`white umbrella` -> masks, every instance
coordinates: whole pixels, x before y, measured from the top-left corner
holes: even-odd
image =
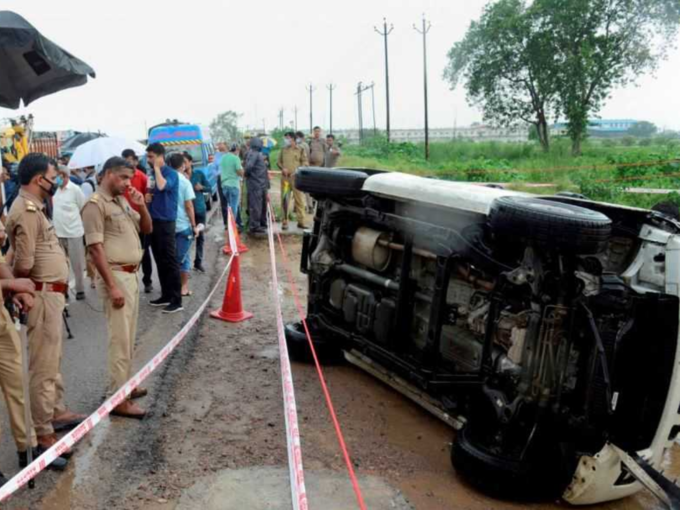
[[[69,162],[69,168],[74,169],[102,165],[111,157],[116,156],[120,156],[125,149],[133,149],[138,156],[144,155],[147,147],[135,141],[117,137],[101,137],[85,143],[76,148]]]

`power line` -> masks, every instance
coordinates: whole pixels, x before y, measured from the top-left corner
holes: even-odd
[[[383,30],[381,31],[376,27],[373,28],[379,35],[383,36],[384,40],[385,71],[386,93],[386,131],[388,144],[390,140],[390,105],[389,72],[388,47],[388,36],[393,30],[393,26],[391,23],[389,29],[385,17],[383,20]]]
[[[429,133],[428,110],[428,92],[427,69],[427,34],[431,27],[431,23],[427,21],[423,13],[422,24],[422,29],[419,29],[414,23],[413,28],[423,36],[423,65],[424,87],[424,110],[425,132],[425,159],[429,161]]]

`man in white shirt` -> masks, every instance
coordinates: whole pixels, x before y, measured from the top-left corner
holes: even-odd
[[[83,182],[81,186],[82,191],[86,200],[90,198],[93,193],[97,190],[97,172],[95,171],[95,167],[88,167],[83,170],[82,174],[83,178]]]
[[[70,260],[71,267],[75,276],[76,294],[76,300],[85,299],[84,282],[85,254],[83,241],[84,231],[80,212],[86,203],[86,199],[81,188],[71,182],[69,169],[64,166],[59,166],[58,171],[57,183],[59,187],[53,199],[53,222],[56,234],[62,247]]]

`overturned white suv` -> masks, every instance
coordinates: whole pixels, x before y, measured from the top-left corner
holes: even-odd
[[[575,505],[596,503],[629,496],[645,485],[674,509],[678,504],[677,489],[658,472],[665,453],[680,430],[680,383],[678,336],[680,281],[680,224],[670,217],[644,210],[557,196],[541,198],[505,190],[394,173],[336,169],[302,168],[296,173],[296,187],[313,195],[318,202],[313,230],[305,234],[301,266],[309,278],[308,321],[319,356],[330,360],[344,354],[457,427],[451,456],[454,468],[482,490],[496,496],[529,499],[561,497]],[[302,358],[308,354],[308,345],[298,323],[286,326],[290,353]]]

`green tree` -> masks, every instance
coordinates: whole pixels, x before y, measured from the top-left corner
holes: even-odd
[[[217,142],[224,142],[235,141],[240,138],[240,132],[238,126],[238,121],[241,115],[233,111],[230,110],[219,114],[213,119],[209,126],[213,140]]]
[[[487,5],[479,21],[472,22],[462,41],[456,42],[448,54],[448,64],[444,72],[444,78],[453,89],[464,80],[469,103],[481,107],[485,121],[502,126],[509,126],[521,121],[531,124],[543,149],[549,150],[549,135],[548,120],[553,114],[556,88],[555,71],[552,61],[550,34],[543,30],[539,19],[535,16],[533,7],[528,7],[525,0],[501,0]]]
[[[647,121],[640,121],[631,126],[627,131],[628,135],[641,138],[648,138],[656,134],[658,130],[655,124]]]
[[[613,88],[630,84],[640,75],[654,70],[667,51],[677,33],[680,20],[680,0],[536,0],[532,6],[540,20],[541,29],[549,33],[554,60],[551,64],[559,75],[557,85],[561,113],[566,117],[574,155],[581,154],[581,143],[587,131],[588,119],[598,113],[610,95]]]

